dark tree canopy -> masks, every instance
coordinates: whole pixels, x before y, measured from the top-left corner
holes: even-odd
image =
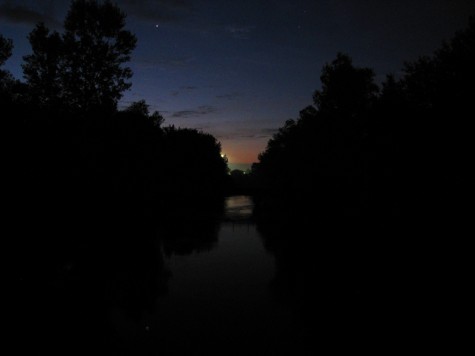
[[[298,120],[287,120],[269,142],[265,151],[259,155],[260,162],[254,166],[253,170],[264,194],[279,196],[288,207],[297,203],[301,204],[303,199],[312,200],[322,209],[330,212],[336,209],[359,206],[365,188],[361,178],[365,164],[363,154],[367,123],[368,112],[376,99],[378,88],[373,81],[373,73],[371,69],[354,67],[349,56],[338,53],[337,58],[330,64],[325,65],[322,70],[322,90],[315,92],[314,99],[317,107],[309,106],[301,111]]]
[[[165,121],[162,115],[158,111],[154,111],[151,115],[150,112],[150,107],[145,100],[140,100],[130,104],[124,111],[128,113],[134,114],[138,116],[146,118],[152,121],[155,126],[160,127]]]
[[[115,5],[110,0],[101,3],[95,0],[74,0],[64,22],[65,33],[61,36],[56,32],[51,33],[43,24],[39,24],[29,35],[29,39],[32,46],[33,53],[25,57],[24,73],[33,95],[42,104],[59,101],[73,111],[81,113],[97,110],[106,111],[116,111],[118,101],[131,84],[128,80],[132,77],[132,70],[124,64],[130,60],[130,55],[136,45],[136,37],[130,32],[124,29],[126,15]]]
[[[314,206],[309,213],[324,213],[334,217],[357,213],[384,218],[399,216],[422,218],[424,214],[433,217],[442,214],[444,218],[461,217],[466,213],[459,202],[468,184],[470,155],[472,151],[470,121],[474,114],[473,103],[475,96],[475,19],[471,18],[467,29],[458,33],[431,56],[426,56],[405,65],[402,76],[397,79],[389,74],[379,93],[372,69],[355,67],[348,55],[338,54],[336,59],[323,67],[321,78],[322,88],[314,93],[315,107],[309,107],[301,111],[299,120],[287,120],[269,142],[266,149],[259,157],[259,162],[253,166],[253,174],[260,189],[261,198],[258,205],[272,207],[282,211],[294,212],[311,200]]]
[[[65,30],[64,39],[65,52],[63,74],[65,96],[67,101],[74,107],[81,111],[87,111],[97,107],[104,108],[116,108],[117,102],[122,96],[123,91],[131,87],[131,83],[127,81],[132,75],[131,69],[122,65],[130,60],[130,55],[136,44],[136,38],[131,32],[124,30],[126,16],[119,8],[110,1],[106,1],[101,4],[93,0],[74,0],[64,23]]]
[[[5,63],[7,59],[11,56],[13,47],[13,42],[9,39],[7,39],[0,34],[0,67]],[[4,92],[6,89],[13,81],[11,74],[7,71],[0,69],[0,92]]]
[[[49,29],[42,23],[39,23],[28,37],[33,53],[24,57],[23,73],[29,87],[31,99],[36,103],[42,106],[47,106],[55,104],[58,105],[59,101],[62,96],[62,83],[61,72],[63,64],[63,45],[61,35],[56,32],[50,33]]]
[[[314,101],[320,111],[326,113],[337,114],[341,116],[354,116],[368,110],[369,106],[376,96],[378,89],[374,82],[374,72],[369,68],[358,68],[353,66],[351,58],[344,54],[339,53],[336,59],[323,67],[321,77],[322,89],[314,93]]]
[[[12,54],[13,44],[11,40],[4,37],[0,34],[0,66],[2,66],[11,55]]]

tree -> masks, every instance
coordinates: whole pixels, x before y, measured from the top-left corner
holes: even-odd
[[[369,107],[376,98],[378,88],[374,83],[374,72],[369,68],[358,68],[353,66],[351,58],[344,54],[338,53],[337,58],[323,67],[321,76],[322,90],[314,92],[314,101],[320,112],[336,114],[343,117],[354,117],[368,110]]]
[[[145,100],[140,100],[130,104],[125,110],[125,112],[134,114],[151,120],[154,126],[159,127],[163,124],[164,120],[163,116],[157,111],[154,111],[151,115],[150,113],[149,106]]]
[[[74,0],[66,17],[64,25],[65,33],[61,36],[56,32],[51,33],[43,24],[39,24],[28,36],[34,53],[25,57],[24,74],[31,89],[32,97],[37,97],[42,105],[57,98],[72,111],[83,113],[96,110],[107,111],[116,111],[118,101],[122,96],[123,91],[131,87],[131,83],[126,81],[132,77],[131,69],[123,65],[130,60],[130,55],[136,45],[136,38],[131,32],[124,30],[126,15],[115,5],[109,1],[101,3],[95,0]]]
[[[130,55],[136,44],[136,38],[131,32],[124,30],[125,22],[125,14],[115,5],[109,1],[101,3],[95,0],[74,0],[66,17],[64,25],[65,32],[62,36],[56,32],[51,33],[45,25],[40,23],[30,34],[28,38],[32,47],[33,54],[24,57],[25,62],[23,66],[24,76],[29,86],[31,96],[41,105],[48,105],[52,103],[65,105],[72,111],[82,113],[98,110],[105,111],[116,111],[118,100],[122,97],[122,93],[132,85],[126,81],[132,77],[132,70],[123,64],[130,60]]]
[[[365,147],[367,141],[368,121],[373,105],[377,99],[378,87],[373,83],[374,72],[368,68],[360,68],[353,66],[351,57],[339,53],[336,59],[323,67],[321,77],[322,89],[315,92],[314,99],[316,106],[309,106],[301,111],[298,120],[288,120],[269,141],[265,151],[259,155],[259,163],[253,166],[253,174],[259,187],[263,205],[283,211],[292,206],[292,215],[300,208],[306,213],[307,202],[311,200],[315,210],[327,214],[359,214],[364,211],[366,190],[365,179],[366,154]]]
[[[12,54],[13,44],[11,40],[12,39],[8,39],[4,38],[0,33],[0,66],[2,66],[11,55]]]
[[[475,111],[473,106],[475,73],[475,18],[471,18],[466,29],[457,33],[430,56],[425,56],[405,65],[403,77],[395,85],[388,82],[385,86],[392,86],[396,91],[385,90],[383,99],[387,102],[389,97],[393,104],[385,109],[387,118],[399,114],[394,125],[398,133],[396,139],[399,147],[398,160],[405,163],[401,170],[404,174],[405,186],[401,190],[405,192],[405,199],[414,215],[422,211],[449,216],[462,216],[466,214],[465,205],[459,198],[465,196],[471,184],[470,164],[473,141],[470,123]],[[418,198],[416,205],[414,196]]]
[[[24,76],[27,82],[31,99],[41,106],[47,106],[60,103],[62,91],[61,76],[60,76],[63,63],[63,44],[60,34],[56,32],[50,33],[49,29],[42,23],[39,23],[29,35],[28,38],[32,48],[33,53],[23,57],[25,63],[22,65]]]
[[[136,38],[131,32],[124,30],[126,15],[115,5],[108,0],[101,4],[94,0],[74,0],[64,22],[65,32],[63,37],[64,45],[64,52],[63,81],[65,98],[71,106],[81,112],[86,112],[100,108],[102,110],[115,110],[122,93],[132,85],[126,81],[132,77],[132,70],[128,67],[122,65],[130,60],[130,55],[136,45]]]
[[[0,34],[0,67],[5,63],[7,59],[11,56],[13,47],[13,42],[9,39],[7,39]],[[2,70],[0,68],[0,90],[1,92],[5,91],[8,86],[14,81],[11,75],[8,71]]]

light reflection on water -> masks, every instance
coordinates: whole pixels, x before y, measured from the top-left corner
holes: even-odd
[[[165,262],[171,274],[168,284],[168,294],[158,299],[156,318],[163,327],[159,329],[158,335],[165,345],[174,340],[169,349],[163,351],[187,352],[189,343],[196,342],[207,348],[213,345],[227,345],[231,347],[243,347],[252,339],[265,346],[265,338],[278,339],[283,337],[288,338],[291,326],[291,314],[273,299],[269,286],[275,274],[275,262],[273,257],[264,247],[262,239],[254,224],[249,219],[252,214],[252,200],[245,196],[227,197],[225,204],[225,220],[220,224],[216,246],[211,250],[196,252],[186,255],[170,255]]]
[[[230,220],[246,220],[251,218],[253,210],[253,204],[252,199],[248,196],[234,196],[226,198],[225,203],[225,219]]]

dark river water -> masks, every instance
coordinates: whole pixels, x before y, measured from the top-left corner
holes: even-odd
[[[156,336],[165,353],[191,354],[195,353],[220,352],[224,354],[272,353],[297,351],[300,346],[299,333],[303,332],[299,327],[290,308],[277,301],[271,287],[276,271],[275,256],[265,248],[263,238],[250,218],[252,213],[252,200],[246,196],[228,197],[225,203],[225,219],[218,225],[215,243],[211,247],[186,254],[169,254],[163,262],[170,273],[167,293],[157,299],[155,312],[151,317],[150,323],[157,325]]]
[[[296,224],[281,217],[270,223],[255,223],[252,218],[253,204],[248,196],[227,197],[223,213],[209,214],[194,207],[193,213],[146,218],[132,218],[131,212],[109,220],[101,219],[97,227],[66,224],[59,225],[42,239],[33,234],[28,242],[15,247],[11,309],[14,317],[9,329],[13,331],[19,354],[39,354],[164,355],[314,355],[320,352],[387,350],[418,337],[417,323],[411,322],[419,307],[414,301],[414,292],[424,279],[414,272],[406,245],[401,244],[401,238],[382,237],[382,228],[369,233],[366,225],[359,226],[347,220],[333,222],[314,219]]]

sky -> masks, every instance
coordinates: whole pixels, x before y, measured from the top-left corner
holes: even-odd
[[[127,14],[126,28],[137,36],[138,42],[129,65],[133,70],[132,88],[125,93],[119,106],[124,107],[137,100],[145,99],[153,111],[157,110],[165,117],[165,125],[194,128],[213,134],[220,142],[232,168],[244,169],[257,160],[258,154],[264,150],[269,139],[288,118],[297,118],[300,110],[312,103],[313,92],[321,87],[320,76],[323,65],[333,60],[339,51],[352,56],[355,65],[374,69],[377,83],[382,82],[387,74],[400,75],[405,61],[412,61],[423,55],[429,55],[456,32],[467,27],[469,15],[475,16],[475,0],[174,0],[116,0],[117,5]],[[37,22],[42,21],[49,27],[60,32],[70,2],[66,0],[0,0],[0,33],[14,42],[14,53],[5,65],[18,79],[22,79],[21,65],[23,56],[31,52],[27,36]]]

